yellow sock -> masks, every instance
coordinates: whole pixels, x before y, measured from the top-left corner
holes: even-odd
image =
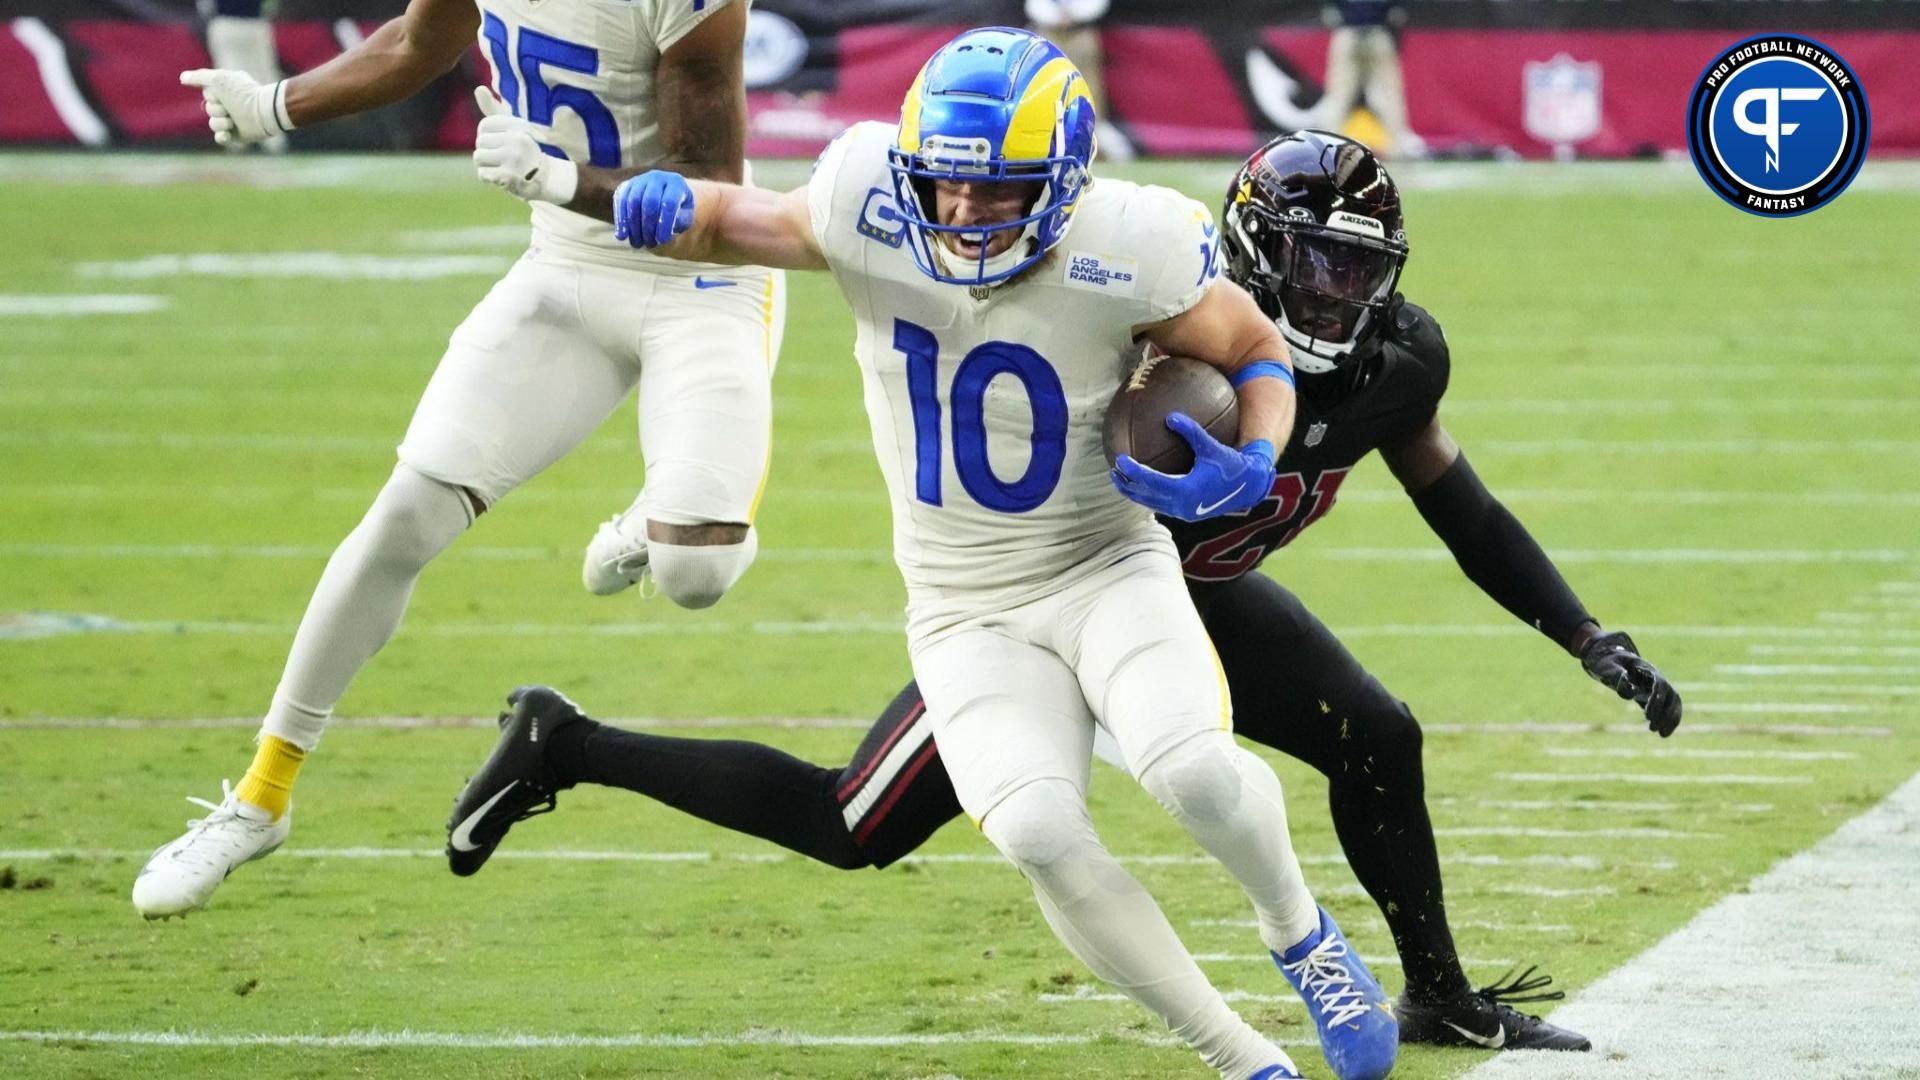
[[[286,813],[290,804],[290,792],[306,755],[306,751],[285,740],[269,735],[262,735],[253,762],[234,794],[238,799],[268,811],[276,820]]]

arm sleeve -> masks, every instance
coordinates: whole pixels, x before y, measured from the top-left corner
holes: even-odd
[[[1164,321],[1191,309],[1219,279],[1221,267],[1218,230],[1209,211],[1201,204],[1166,188],[1143,188],[1137,197],[1141,205],[1128,208],[1135,219],[1143,222],[1147,234],[1141,247],[1155,259],[1145,275],[1150,283],[1146,298],[1146,310],[1137,322],[1144,324]]]
[[[707,18],[724,8],[730,3],[749,3],[751,0],[656,0],[647,16],[655,47],[663,53],[677,43]]]
[[[1462,453],[1438,479],[1411,497],[1428,526],[1443,540],[1468,578],[1509,612],[1566,648],[1578,627],[1592,618],[1549,558],[1523,526],[1485,487]]]

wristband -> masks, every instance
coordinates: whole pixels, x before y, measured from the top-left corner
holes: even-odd
[[[1261,457],[1269,470],[1273,468],[1276,457],[1275,450],[1271,442],[1265,439],[1256,439],[1239,448],[1242,454],[1257,455]]]
[[[1285,382],[1291,388],[1296,386],[1293,372],[1288,366],[1277,361],[1263,360],[1246,365],[1230,375],[1230,384],[1236,389],[1255,379],[1262,378],[1274,378]]]
[[[291,120],[286,108],[285,95],[286,80],[282,79],[273,84],[270,88],[271,105],[268,111],[270,119],[279,126],[279,135],[295,129],[295,125]]]

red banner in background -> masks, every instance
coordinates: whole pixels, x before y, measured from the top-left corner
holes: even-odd
[[[1438,153],[1550,155],[1563,145],[1581,156],[1614,157],[1685,152],[1685,104],[1707,61],[1738,38],[1725,32],[1657,31],[1431,30],[1405,33],[1400,47],[1410,125]],[[1324,80],[1329,32],[1279,27],[1252,34],[1241,49],[1197,27],[1115,26],[1102,33],[1108,113],[1147,156],[1240,156],[1271,134],[1305,125]],[[865,119],[892,119],[921,61],[962,26],[908,26],[853,29],[840,33],[836,90],[753,94],[750,153],[768,156],[814,153],[846,124]],[[1820,36],[1859,74],[1873,112],[1872,152],[1889,156],[1920,153],[1920,33],[1846,31]]]
[[[1581,156],[1611,157],[1683,152],[1685,104],[1706,60],[1744,34],[1736,30],[1488,28],[1411,28],[1400,40],[1410,126],[1439,154],[1548,156],[1561,147]],[[1149,156],[1240,156],[1267,136],[1307,124],[1322,91],[1329,35],[1322,29],[1230,25],[1217,19],[1201,24],[1116,24],[1103,30],[1108,115]],[[192,23],[16,18],[0,43],[0,144],[210,146],[195,92],[177,85],[177,71],[210,63]],[[756,156],[812,156],[849,123],[893,119],[918,67],[960,24],[879,21],[839,26],[807,16],[790,2],[756,8],[747,50],[751,117],[749,152]],[[1884,31],[1830,30],[1815,35],[1853,65],[1873,110],[1872,154],[1920,155],[1920,29]],[[477,53],[468,65],[416,100],[362,118],[294,132],[295,149],[470,148],[474,111],[465,87],[486,77]],[[282,63],[290,71],[308,70],[339,52],[339,23],[294,20],[275,27]]]

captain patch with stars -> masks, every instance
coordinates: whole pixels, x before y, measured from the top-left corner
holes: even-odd
[[[1838,197],[1858,173],[1869,146],[1869,112],[1865,93],[1852,69],[1832,50],[1814,39],[1792,34],[1769,34],[1746,39],[1728,48],[1708,64],[1690,98],[1687,133],[1693,162],[1710,189],[1734,206],[1760,216],[1788,217],[1810,212]]]

